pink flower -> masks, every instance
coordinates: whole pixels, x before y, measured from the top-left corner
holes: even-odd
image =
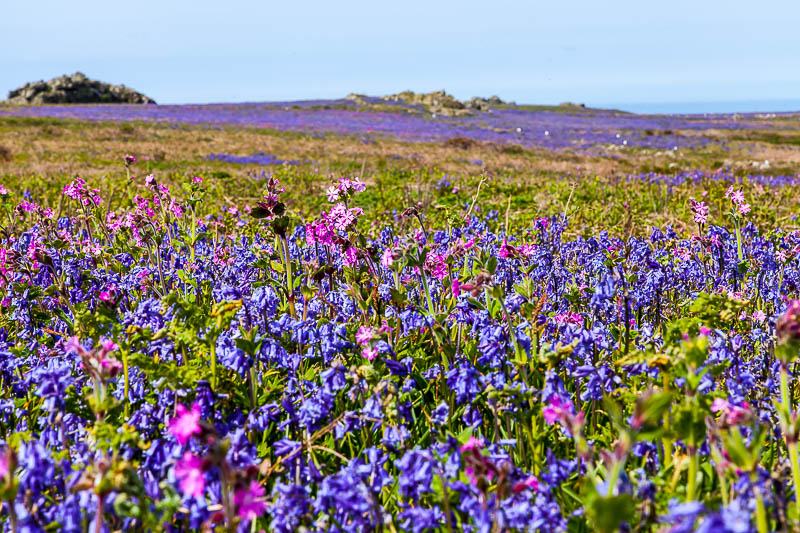
[[[191,452],[186,451],[181,459],[176,463],[175,470],[175,476],[179,481],[179,486],[185,495],[198,498],[202,497],[205,487],[205,481],[203,469],[203,462],[201,458],[194,456]]]
[[[354,247],[351,246],[345,250],[345,258],[344,263],[349,266],[357,264],[358,260],[358,250]]]
[[[458,279],[454,279],[452,282],[451,287],[451,292],[452,290],[453,297],[458,298],[460,294],[461,290],[461,285]]]
[[[374,360],[377,357],[378,353],[377,349],[373,347],[369,346],[365,346],[362,351],[362,356],[370,361]]]
[[[328,222],[336,229],[340,231],[347,231],[352,226],[354,226],[358,217],[363,214],[363,210],[360,208],[354,208],[348,209],[344,203],[338,203],[331,209],[327,216]]]
[[[567,312],[558,314],[553,317],[555,321],[560,324],[583,324],[583,317],[578,313],[569,311]]]
[[[0,479],[7,479],[9,476],[8,452],[4,451],[4,452],[0,454]]]
[[[387,248],[383,253],[380,260],[380,264],[386,268],[390,268],[393,263],[394,259],[393,252],[392,248]]]
[[[752,320],[759,323],[763,323],[766,318],[766,314],[763,311],[759,310],[755,312],[754,312],[752,316]]]
[[[527,489],[537,492],[538,490],[539,483],[538,479],[534,476],[530,476],[523,481],[518,482],[514,485],[512,489],[514,493],[518,493],[523,491]]]
[[[73,352],[81,356],[89,352],[82,346],[77,336],[73,336],[68,338],[64,344],[65,353]]]
[[[374,329],[370,327],[366,326],[361,326],[356,334],[356,339],[359,344],[364,345],[368,344],[372,340],[374,336]]]
[[[706,224],[708,219],[709,210],[709,206],[704,203],[706,202],[697,202],[690,198],[691,210],[694,216],[694,219],[697,224]]]
[[[109,302],[113,300],[113,297],[111,293],[105,290],[101,291],[98,296],[101,301],[105,302]]]
[[[253,480],[247,488],[240,488],[235,491],[234,498],[234,503],[237,509],[237,513],[240,518],[249,522],[264,514],[267,507],[264,500],[265,490],[257,481]]]
[[[470,451],[475,449],[479,449],[483,447],[483,441],[474,437],[475,436],[470,436],[465,444],[462,445],[460,449],[461,453],[466,451]]]
[[[332,186],[328,188],[326,192],[328,200],[330,203],[337,202],[339,199],[339,190],[336,186]]]
[[[507,258],[512,256],[515,254],[515,250],[513,246],[508,245],[506,240],[504,239],[499,251],[498,254],[501,258]]]
[[[178,416],[170,420],[169,425],[169,432],[174,435],[181,445],[185,445],[191,436],[202,432],[199,422],[200,418],[200,406],[195,402],[189,411],[183,404],[178,404],[176,410]]]
[[[727,400],[720,398],[716,398],[712,403],[710,408],[712,412],[716,412],[725,411],[729,410],[730,406],[729,402]]]
[[[745,203],[741,203],[736,206],[740,215],[744,215],[750,212],[751,208],[750,204]]]
[[[550,397],[548,406],[543,408],[543,415],[547,425],[553,425],[557,420],[561,420],[573,413],[573,405],[569,400],[563,401],[557,396],[554,395]]]
[[[196,176],[192,178],[192,181],[197,184],[203,183],[202,182],[202,178],[198,176]]]
[[[753,412],[751,408],[747,402],[743,402],[740,406],[733,404],[722,398],[717,398],[712,402],[711,411],[717,413],[721,413],[721,421],[726,424],[731,425],[738,425],[746,422],[751,419]]]
[[[7,195],[8,195],[8,191],[5,187],[4,185],[0,185],[0,195],[4,196]]]
[[[431,253],[426,257],[425,266],[426,271],[430,272],[434,277],[441,281],[448,275],[448,267],[445,261],[445,256]]]
[[[127,153],[124,157],[125,164],[128,165],[136,162],[136,158],[132,155],[128,154]]]

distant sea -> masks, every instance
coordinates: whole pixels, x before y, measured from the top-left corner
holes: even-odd
[[[599,108],[610,108],[644,114],[706,114],[729,113],[743,113],[800,112],[800,99],[786,99],[784,100],[742,100],[720,101],[677,102],[665,103],[587,103],[587,106]]]

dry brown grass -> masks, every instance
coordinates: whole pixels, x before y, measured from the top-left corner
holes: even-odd
[[[751,143],[749,150],[735,148],[722,153],[714,153],[712,148],[666,156],[655,150],[618,150],[603,156],[566,151],[554,152],[542,149],[529,150],[518,146],[479,142],[464,138],[456,138],[438,143],[413,143],[381,138],[369,143],[347,137],[327,136],[323,138],[239,128],[214,129],[199,127],[173,128],[158,124],[122,124],[55,122],[44,125],[9,125],[0,120],[3,147],[0,151],[0,160],[5,159],[4,171],[14,173],[52,174],[57,173],[80,174],[86,177],[121,171],[121,157],[128,152],[140,159],[158,162],[160,170],[195,168],[199,170],[219,168],[205,159],[210,153],[250,154],[261,151],[273,154],[282,159],[310,161],[322,172],[348,164],[355,168],[365,164],[370,168],[408,168],[434,166],[446,172],[473,175],[483,173],[524,174],[543,171],[567,174],[608,176],[631,173],[655,168],[712,170],[715,162],[724,160],[741,169],[755,159]],[[768,159],[773,167],[800,170],[800,150],[793,147],[758,144],[758,160]],[[723,138],[731,132],[722,129],[705,132]],[[678,134],[699,134],[686,131]]]

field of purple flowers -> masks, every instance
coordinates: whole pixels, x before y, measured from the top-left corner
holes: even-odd
[[[756,204],[751,194],[797,186],[795,177],[692,173],[629,176],[630,200],[638,186],[696,187],[697,194],[676,208],[688,230],[665,226],[640,232],[605,231],[577,236],[566,212],[543,213],[524,225],[487,208],[483,181],[446,209],[421,203],[380,206],[393,212],[379,221],[366,183],[356,176],[332,176],[314,216],[300,215],[299,204],[308,191],[287,191],[274,175],[250,180],[260,188],[258,201],[238,210],[211,193],[209,176],[143,176],[143,162],[126,155],[116,180],[105,180],[103,190],[77,177],[56,194],[20,179],[0,186],[3,217],[0,239],[0,414],[0,515],[7,531],[354,531],[416,532],[595,531],[791,531],[800,525],[800,418],[796,360],[800,349],[800,232],[781,228],[794,219],[764,218],[770,207]],[[435,189],[455,196],[460,186],[442,177]]]
[[[659,115],[647,116],[608,110],[562,109],[533,109],[523,106],[505,106],[467,116],[450,117],[423,112],[421,108],[400,103],[373,108],[342,99],[294,102],[237,104],[185,105],[48,105],[0,107],[0,117],[49,117],[67,119],[125,122],[153,122],[177,125],[200,125],[219,128],[237,126],[284,131],[358,136],[366,140],[386,137],[415,142],[443,141],[456,137],[477,141],[519,145],[524,148],[567,149],[585,151],[597,146],[608,146],[670,150],[702,147],[710,143],[726,142],[701,134],[705,130],[734,132],[763,129],[774,125],[754,114],[693,116]]]

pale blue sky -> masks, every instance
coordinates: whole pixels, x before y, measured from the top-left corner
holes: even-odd
[[[129,85],[164,103],[238,102],[340,97],[352,91],[378,95],[408,89],[423,91],[444,88],[460,97],[495,94],[520,103],[553,103],[570,100],[594,105],[759,100],[792,100],[782,105],[800,107],[800,0],[698,0],[516,1],[325,1],[251,2],[235,0],[208,2],[177,0],[114,2],[96,0],[16,2],[6,1],[0,17],[0,95],[26,82],[79,70],[96,79]]]

